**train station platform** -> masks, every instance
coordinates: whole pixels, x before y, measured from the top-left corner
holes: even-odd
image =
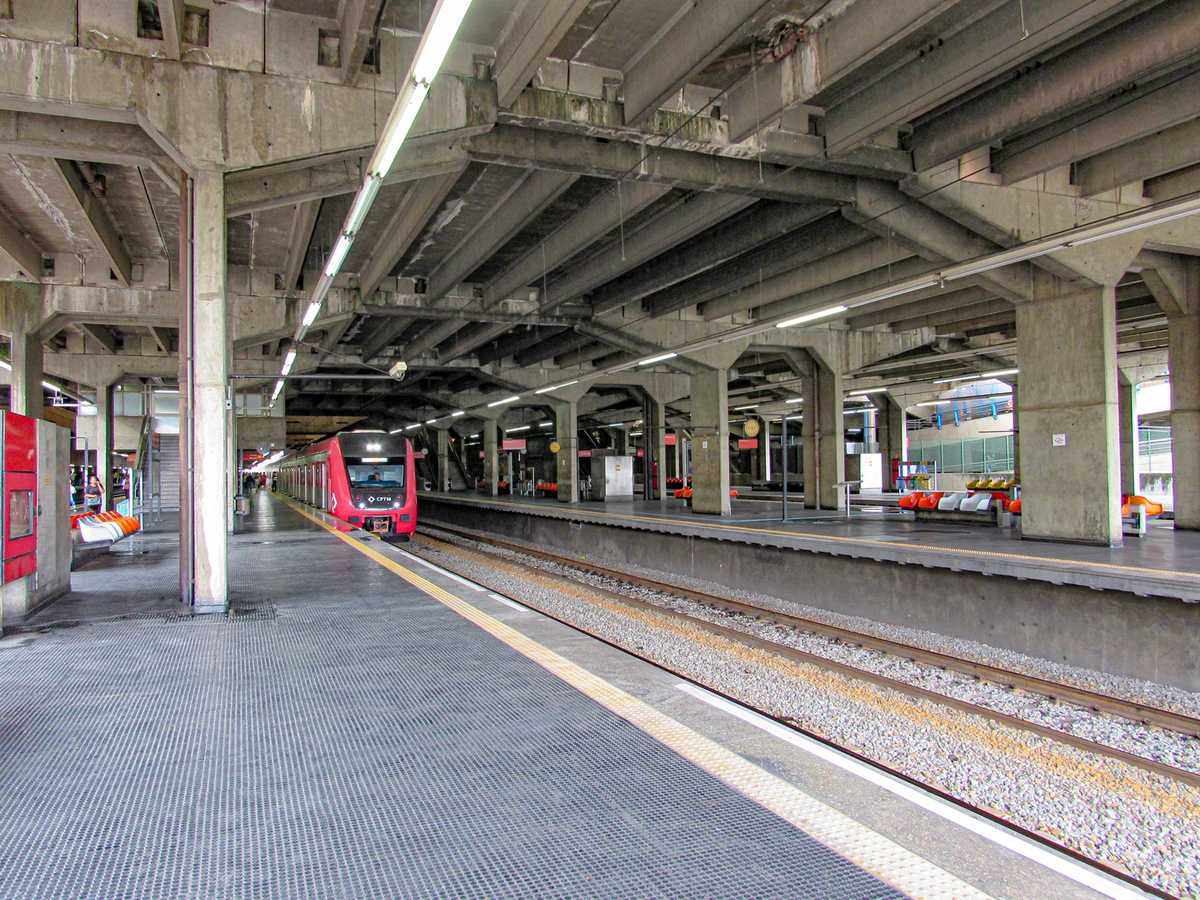
[[[897,509],[854,507],[848,517],[844,512],[805,510],[800,502],[789,503],[787,521],[782,519],[782,503],[758,499],[733,501],[730,518],[694,514],[682,500],[583,502],[569,506],[552,499],[512,496],[492,498],[470,493],[430,493],[421,496],[447,502],[606,524],[620,527],[659,531],[874,560],[935,567],[1129,592],[1141,596],[1160,596],[1200,603],[1200,532],[1176,531],[1168,523],[1154,524],[1143,538],[1128,538],[1122,547],[1110,548],[1021,540],[1014,529],[951,523],[917,522]]]
[[[1200,534],[1159,526],[1115,549],[1019,540],[1010,529],[954,524],[916,522],[890,510],[854,510],[852,514],[791,509],[784,523],[779,506],[761,501],[735,501],[729,519],[694,514],[677,500],[563,504],[551,499],[427,493],[421,495],[422,522],[476,528],[616,566],[634,564],[670,576],[679,575],[887,625],[926,631],[1080,668],[1200,691]]]
[[[1094,896],[1089,889],[1022,853],[1019,837],[1004,845],[876,781],[866,780],[686,692],[673,676],[417,560],[356,530],[335,527],[264,492],[230,544],[235,603],[229,616],[185,616],[162,601],[169,553],[162,547],[84,575],[89,596],[46,609],[40,630],[19,630],[0,645],[0,896],[812,896]],[[123,594],[132,615],[111,617]]]

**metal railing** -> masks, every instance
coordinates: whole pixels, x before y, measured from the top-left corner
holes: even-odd
[[[1012,435],[949,441],[911,443],[908,450],[908,460],[926,460],[936,463],[939,472],[945,474],[967,474],[976,475],[1009,474],[1014,471],[1014,444]]]

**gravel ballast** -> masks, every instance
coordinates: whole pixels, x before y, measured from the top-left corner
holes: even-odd
[[[970,678],[741,615],[454,537],[455,548],[422,540],[410,545],[411,552],[581,627],[765,711],[790,720],[869,757],[1009,819],[1181,896],[1200,894],[1200,789],[970,714],[741,644],[667,616],[669,609],[911,683],[1184,768],[1200,770],[1200,741],[980,682]],[[639,574],[866,631],[843,616],[813,615],[806,608],[654,573],[638,570]],[[627,606],[589,587],[617,593],[661,607],[664,614]],[[885,633],[874,623],[878,636],[912,642],[908,634]],[[1101,691],[1106,687],[1077,677],[1070,682]],[[1191,713],[1190,703],[1170,703],[1172,707]],[[958,654],[943,642],[935,650]],[[1165,703],[1138,693],[1145,702]],[[1030,674],[1055,677],[1035,668]],[[540,570],[531,579],[527,566]]]

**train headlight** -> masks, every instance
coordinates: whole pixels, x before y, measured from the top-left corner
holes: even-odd
[[[402,507],[402,505],[401,501],[394,501],[393,506],[393,507],[398,509]]]

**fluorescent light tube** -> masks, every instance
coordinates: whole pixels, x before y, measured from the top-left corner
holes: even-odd
[[[328,260],[324,271],[325,275],[331,279],[336,277],[350,249],[353,239],[344,233],[340,233]]]
[[[450,414],[450,418],[465,416],[465,410],[458,410]]]
[[[639,366],[644,366],[672,359],[678,356],[678,353],[674,352],[667,352],[640,360],[637,364]]]
[[[757,408],[759,404],[751,404],[737,407],[733,407],[734,411],[745,411],[755,409]]]
[[[540,395],[565,388],[579,383],[577,379],[556,385],[544,387],[533,392],[537,395]]]
[[[1012,368],[1010,369],[998,369],[980,373],[980,377],[985,378],[991,378],[1001,376],[1019,374],[1019,368]]]
[[[510,397],[492,402],[487,404],[487,408],[491,408],[515,402],[521,399],[519,395],[515,395]]]
[[[411,424],[405,428],[406,431],[410,431],[422,427],[419,423],[415,424]]]
[[[321,309],[322,304],[320,300],[311,302],[307,309],[302,321],[302,326],[305,330],[312,326],[319,314]]]
[[[885,392],[890,389],[886,387],[874,387],[874,388],[854,390],[847,395],[850,397],[855,397],[866,396],[872,394]]]
[[[785,400],[786,403],[791,404],[798,404],[803,402],[803,398],[797,397],[793,398],[789,398]]]
[[[378,179],[368,177],[358,191],[343,226],[343,231],[352,236],[357,234],[379,191],[381,183]]]
[[[286,376],[286,375],[290,374],[296,360],[297,351],[293,348],[288,350],[282,368],[282,374]]]
[[[436,419],[427,420],[425,424],[428,425],[432,425],[434,424],[439,420],[435,418]]]
[[[545,421],[547,422],[543,422],[539,423],[539,427],[551,427],[554,423],[550,421]]]
[[[844,305],[836,305],[797,316],[777,323],[776,328],[785,328],[813,321],[847,311],[848,308]]]
[[[513,433],[526,431],[531,429],[532,426],[527,425],[511,428],[506,429],[506,433]]]

